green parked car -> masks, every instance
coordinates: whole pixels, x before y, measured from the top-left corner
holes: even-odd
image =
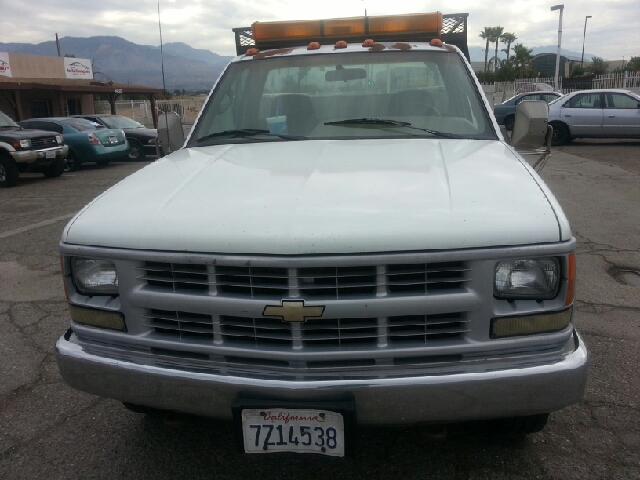
[[[69,172],[77,169],[81,163],[94,162],[100,165],[105,165],[111,161],[121,158],[129,153],[130,147],[121,129],[109,129],[85,119],[64,117],[55,117],[51,118],[35,118],[18,122],[22,127],[57,132],[63,135],[65,143],[70,147],[65,162],[65,171]]]

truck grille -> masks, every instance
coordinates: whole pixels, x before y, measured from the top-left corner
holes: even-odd
[[[37,149],[42,149],[47,148],[54,147],[58,146],[55,136],[47,137],[31,139],[32,148]]]
[[[468,330],[466,317],[461,312],[433,315],[412,315],[377,318],[310,319],[303,323],[288,323],[277,319],[230,316],[215,316],[176,311],[150,310],[145,317],[147,321],[146,325],[165,338],[175,340],[198,339],[226,345],[293,348],[297,343],[308,349],[363,345],[377,346],[406,344],[421,345],[460,338]]]
[[[220,295],[247,297],[271,297],[284,298],[307,297],[337,298],[369,296],[384,294],[417,294],[462,288],[463,284],[468,281],[468,270],[463,262],[446,262],[419,264],[395,264],[376,266],[281,268],[234,266],[210,266],[199,264],[184,264],[147,262],[139,269],[144,273],[139,278],[145,281],[148,286],[177,293],[192,292],[213,293]]]

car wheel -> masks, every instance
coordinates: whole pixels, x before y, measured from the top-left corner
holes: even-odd
[[[79,163],[77,159],[73,153],[71,152],[70,151],[64,161],[64,172],[72,172],[78,169],[79,165]]]
[[[138,161],[145,159],[145,152],[143,147],[141,143],[136,140],[132,139],[128,141],[130,145],[130,150],[127,157],[131,160]]]
[[[515,117],[513,115],[509,115],[511,116],[506,117],[504,122],[505,128],[508,131],[512,131],[514,126]]]
[[[571,141],[569,130],[567,126],[561,123],[555,123],[551,125],[553,129],[552,144],[554,146],[558,146],[565,145]]]
[[[52,165],[42,168],[42,172],[46,178],[55,178],[61,176],[64,171],[65,164],[63,159],[57,159]]]
[[[18,184],[19,174],[17,166],[12,158],[8,156],[0,154],[0,188],[12,187]]]

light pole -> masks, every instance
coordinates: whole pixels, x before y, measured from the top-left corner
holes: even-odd
[[[555,87],[556,91],[560,92],[559,85],[559,70],[561,51],[562,24],[562,19],[564,6],[565,5],[561,4],[557,5],[551,7],[551,11],[559,10],[559,16],[558,39],[557,54],[556,58],[555,75]]]
[[[592,18],[592,16],[586,16],[585,19],[583,37],[583,43],[582,52],[581,63],[581,67],[583,67],[584,52],[585,44],[586,32],[587,20],[590,18]]]

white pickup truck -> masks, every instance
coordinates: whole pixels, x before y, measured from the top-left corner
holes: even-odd
[[[540,177],[503,137],[466,58],[466,15],[433,14],[257,24],[237,32],[239,54],[220,76],[182,148],[133,174],[89,203],[66,227],[59,245],[72,325],[57,342],[57,360],[65,382],[77,389],[122,401],[132,410],[161,409],[235,420],[240,450],[249,453],[308,452],[339,456],[352,452],[355,426],[453,422],[478,419],[500,419],[516,435],[539,431],[551,413],[581,400],[589,366],[586,347],[573,325],[576,241],[561,207]]]

